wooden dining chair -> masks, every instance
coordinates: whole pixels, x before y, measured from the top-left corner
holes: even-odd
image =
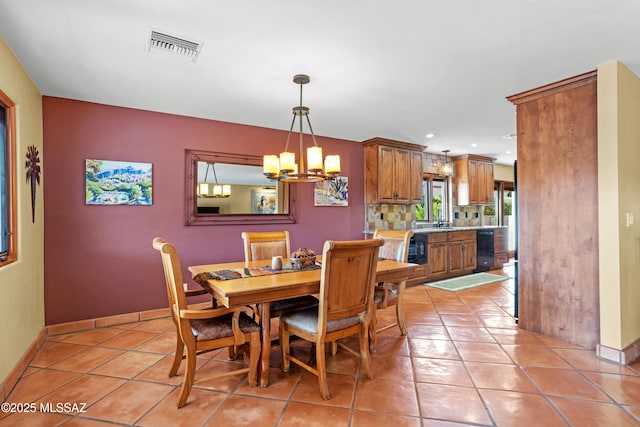
[[[244,248],[245,262],[262,260],[269,261],[269,266],[273,256],[281,256],[288,259],[291,253],[289,235],[288,231],[283,231],[261,232],[242,232],[241,234],[244,244]],[[318,305],[318,300],[312,296],[304,296],[270,302],[270,318],[278,317],[284,313],[299,309]]]
[[[183,285],[181,268],[177,252],[174,246],[160,238],[154,238],[153,247],[161,253],[171,312],[176,328],[177,341],[176,352],[169,376],[175,376],[182,359],[186,359],[185,374],[177,403],[178,409],[185,405],[193,385],[233,375],[248,373],[248,381],[251,386],[257,385],[257,372],[260,350],[260,327],[253,319],[255,312],[249,307],[225,308],[217,308],[201,310],[189,309],[186,302],[186,296]],[[221,348],[239,346],[246,343],[249,347],[249,367],[195,380],[196,355]]]
[[[374,312],[369,332],[370,336],[370,347],[371,351],[375,351],[377,343],[377,333],[393,327],[397,325],[400,329],[401,335],[406,335],[407,331],[403,303],[403,299],[406,286],[406,281],[398,283],[392,283],[384,282],[376,284],[374,295]],[[384,243],[379,252],[379,259],[388,259],[407,263],[410,241],[414,233],[410,230],[376,230],[374,233],[374,238],[382,239]],[[378,330],[377,323],[376,311],[380,309],[385,309],[395,305],[396,309],[396,323],[388,324]]]
[[[326,379],[325,344],[353,335],[359,335],[360,347],[359,354],[345,345],[341,347],[361,358],[364,369],[369,378],[373,379],[373,371],[369,354],[368,331],[373,313],[373,296],[379,247],[383,244],[381,239],[350,241],[328,241],[324,243],[319,299],[319,306],[285,314],[280,317],[279,331],[283,360],[283,371],[287,372],[292,362],[317,376],[322,397],[327,401],[330,397]],[[290,347],[290,334],[315,344],[315,368],[293,356]]]

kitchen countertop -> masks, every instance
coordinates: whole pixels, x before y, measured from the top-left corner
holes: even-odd
[[[508,228],[508,226],[499,226],[463,226],[437,227],[418,227],[411,229],[414,233],[422,233],[420,234],[428,233],[432,233],[450,231],[459,231],[472,230],[489,229],[504,228]],[[372,231],[365,231],[364,234],[368,234],[372,235],[375,233]]]
[[[450,227],[419,227],[411,229],[415,233],[428,233],[450,231],[459,231],[474,230],[487,229],[504,228],[508,228],[508,226],[452,226]]]

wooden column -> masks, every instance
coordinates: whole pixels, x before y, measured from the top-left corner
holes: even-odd
[[[518,275],[519,327],[537,332],[594,350],[599,339],[597,155],[597,75],[594,71],[509,97],[507,98],[517,106],[518,196]]]

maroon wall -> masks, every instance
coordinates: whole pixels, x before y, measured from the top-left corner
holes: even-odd
[[[44,96],[43,101],[44,145],[43,181],[45,205],[45,321],[47,325],[158,308],[168,306],[160,258],[150,245],[154,237],[161,236],[177,246],[185,275],[187,265],[243,260],[241,231],[289,229],[292,247],[308,247],[320,252],[325,239],[361,239],[364,226],[363,175],[363,150],[360,143],[321,137],[317,140],[326,153],[341,154],[342,175],[349,176],[349,207],[313,207],[313,184],[297,184],[297,224],[251,226],[185,226],[183,214],[184,186],[184,152],[185,148],[237,153],[263,154],[280,152],[284,147],[286,132],[276,130],[90,103]],[[85,204],[84,169],[87,158],[153,163],[153,206],[98,206]]]

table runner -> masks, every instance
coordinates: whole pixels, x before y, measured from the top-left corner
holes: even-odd
[[[317,264],[301,270],[294,270],[289,262],[288,264],[283,264],[282,270],[273,270],[270,266],[254,267],[249,267],[234,269],[227,269],[200,273],[193,277],[194,281],[202,285],[209,280],[229,280],[243,278],[275,274],[290,273],[300,271],[320,269],[321,265]]]

